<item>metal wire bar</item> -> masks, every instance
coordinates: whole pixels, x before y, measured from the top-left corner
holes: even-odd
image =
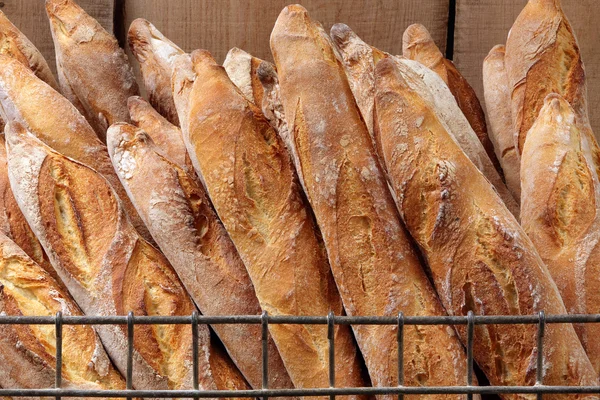
[[[262,328],[262,384],[263,394],[268,389],[268,322],[269,324],[267,311],[263,311],[261,316]],[[262,395],[263,400],[268,400],[269,396],[265,394]]]
[[[402,387],[404,384],[404,322],[404,313],[400,312],[397,318],[397,351],[398,365],[397,367],[398,371],[397,373],[398,387]],[[398,400],[404,400],[404,394],[398,394]]]
[[[195,398],[271,397],[326,396],[334,395],[338,396],[351,395],[425,395],[446,394],[450,395],[485,394],[600,394],[600,386],[548,386],[544,385],[540,387],[532,386],[457,386],[373,387],[351,388],[314,388],[292,389],[263,389],[241,390],[203,390],[199,391],[189,390],[93,390],[71,389],[0,389],[0,396],[18,397],[23,396],[40,397],[106,397],[110,398],[121,397],[164,398]]]
[[[62,355],[63,335],[62,324],[63,320],[62,311],[57,311],[55,318],[56,353],[55,358],[55,388],[61,389],[62,384]],[[55,396],[55,400],[60,400],[61,396]]]
[[[127,316],[63,316],[63,325],[127,325]],[[405,316],[405,325],[468,325],[468,316]],[[496,316],[474,316],[474,325],[500,324],[539,324],[539,315],[522,315],[516,316],[498,315]],[[397,325],[397,316],[334,316],[335,325]],[[198,324],[263,324],[262,315],[210,316],[198,315]],[[297,324],[328,325],[327,316],[267,316],[267,324]],[[191,316],[135,316],[135,325],[161,324],[166,325],[180,325],[192,323]],[[12,316],[0,315],[0,325],[51,325],[55,323],[55,317]],[[600,314],[584,314],[560,315],[546,315],[546,324],[565,323],[600,323]]]
[[[543,342],[545,327],[545,314],[543,310],[539,312],[539,320],[537,336],[537,352],[536,375],[536,386],[540,386],[543,385]],[[542,400],[543,396],[542,392],[537,392],[537,400]]]
[[[466,378],[467,382],[467,386],[472,386],[473,378],[473,351],[474,329],[474,316],[473,312],[469,309],[467,316],[468,325],[467,326],[467,367],[466,365],[467,371],[466,370],[467,375]],[[473,396],[470,392],[467,396],[467,400],[472,400]]]
[[[192,386],[194,390],[199,390],[199,386],[198,377],[199,373],[198,358],[198,349],[199,345],[198,340],[198,312],[193,310],[192,317],[192,344],[193,366],[193,384]]]
[[[132,311],[130,311],[127,316],[127,342],[128,348],[127,355],[126,378],[126,388],[131,391],[132,387],[133,363],[134,336],[134,315]]]
[[[329,351],[329,384],[330,388],[335,388],[335,347],[334,330],[335,326],[334,317],[335,317],[333,311],[330,311],[328,315],[328,329]],[[335,394],[330,395],[330,400],[335,400]]]

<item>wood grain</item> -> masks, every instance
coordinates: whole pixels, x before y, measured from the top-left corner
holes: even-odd
[[[509,31],[514,21],[526,3],[526,0],[457,0],[457,5],[454,41],[454,62],[460,71],[475,89],[483,106],[482,62],[489,51],[495,44],[504,44]],[[586,70],[588,89],[590,119],[597,138],[600,138],[600,41],[598,37],[597,25],[600,20],[600,8],[597,0],[562,0],[563,8],[569,19],[577,36]]]
[[[41,52],[46,59],[54,74],[56,75],[56,70],[54,48],[50,30],[50,26],[45,11],[45,2],[42,0],[5,0],[0,2],[0,10],[5,13],[12,23],[26,35]],[[113,28],[114,6],[116,0],[77,0],[78,4],[101,23],[103,27],[112,32]]]
[[[209,50],[219,63],[223,61],[229,49],[233,47],[239,47],[257,57],[272,61],[269,45],[269,37],[277,17],[285,5],[293,3],[288,0],[179,0],[175,1],[149,0],[125,0],[123,5],[125,17],[125,33],[133,19],[140,17],[148,19],[166,36],[188,52],[200,48]],[[366,42],[394,54],[401,54],[402,35],[406,27],[412,23],[418,22],[424,24],[430,31],[436,43],[444,52],[446,43],[449,0],[334,0],[305,0],[300,2],[309,12],[312,18],[321,22],[327,31],[336,22],[346,23]],[[137,63],[132,60],[138,72]]]

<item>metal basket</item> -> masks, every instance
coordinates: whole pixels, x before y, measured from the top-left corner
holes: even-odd
[[[328,396],[332,399],[342,395],[397,395],[400,400],[406,395],[463,394],[470,400],[474,394],[536,394],[539,400],[545,394],[600,394],[600,386],[548,386],[543,384],[543,338],[546,324],[565,323],[600,323],[600,314],[547,315],[542,311],[537,315],[505,316],[476,316],[470,311],[467,316],[404,316],[401,312],[397,317],[335,316],[331,313],[327,316],[269,316],[265,311],[262,315],[234,316],[202,316],[195,312],[190,316],[134,316],[131,312],[126,316],[63,316],[60,311],[55,316],[37,317],[0,315],[0,325],[56,325],[56,375],[55,388],[41,389],[0,389],[0,396],[15,396],[74,397],[215,398],[250,397],[267,399],[271,397]],[[199,324],[262,324],[262,388],[249,390],[198,390],[198,342],[197,329]],[[128,346],[126,380],[126,390],[102,390],[62,389],[62,326],[66,325],[127,325],[128,335]],[[189,324],[193,332],[193,390],[133,390],[132,383],[133,334],[135,326],[148,324]],[[537,324],[537,370],[535,386],[473,386],[473,338],[474,326],[489,324]],[[396,325],[398,346],[398,387],[371,387],[335,388],[335,362],[334,325]],[[329,345],[329,388],[268,389],[268,324],[288,324],[327,325]],[[403,355],[405,325],[467,325],[467,373],[464,386],[404,386]]]

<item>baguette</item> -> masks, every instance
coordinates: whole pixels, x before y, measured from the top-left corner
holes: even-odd
[[[527,133],[536,119],[547,95],[551,93],[560,94],[570,103],[576,114],[576,120],[582,127],[588,125],[585,74],[583,63],[575,34],[560,5],[560,0],[529,0],[510,30],[506,44],[505,62],[511,93],[511,108],[517,149],[521,155]],[[586,127],[586,135],[594,136],[590,129]]]
[[[261,63],[267,63],[267,62],[252,56],[246,52],[235,47],[229,50],[223,65],[230,79],[240,90],[248,100],[254,103],[257,107],[262,108],[264,92],[263,87],[258,77],[257,71]]]
[[[442,79],[434,72],[420,63],[412,60],[402,59],[400,67],[407,80],[415,90],[435,108],[438,115],[466,154],[495,187],[513,214],[518,215],[518,204],[507,188],[498,172],[489,158],[483,146],[459,107],[454,96]],[[362,111],[363,119],[365,114],[373,112],[374,92],[374,75],[375,63],[382,59],[390,56],[366,44],[353,32],[347,26],[339,24],[332,28],[332,34],[349,81],[359,107]]]
[[[264,115],[272,126],[277,132],[284,142],[288,151],[293,155],[293,146],[291,145],[289,129],[285,120],[285,115],[281,98],[279,82],[276,70],[273,64],[268,62],[263,61],[256,70],[256,74],[262,86],[263,94],[261,107]]]
[[[0,314],[12,316],[54,316],[60,311],[65,316],[82,315],[81,311],[65,290],[48,274],[5,235],[0,232]],[[38,388],[52,388],[55,382],[56,348],[55,326],[51,325],[0,325],[0,384],[5,388],[31,389]],[[88,325],[64,325],[63,332],[62,371],[63,387],[93,390],[109,389],[118,390],[125,389],[125,381],[112,364],[93,328]]]
[[[549,94],[539,116],[529,132],[523,148],[522,159],[522,227],[534,244],[556,283],[569,313],[578,314],[595,314],[600,313],[600,210],[600,183],[587,138],[574,123],[575,112],[564,98],[555,94]],[[596,324],[581,324],[574,327],[597,373],[600,373],[600,344],[597,339],[600,335],[600,327]]]
[[[195,175],[190,174],[164,156],[147,133],[123,122],[109,127],[107,141],[111,158],[123,184],[155,239],[203,314],[208,315],[256,315],[262,312],[248,273],[227,233],[217,217]],[[261,330],[259,325],[227,325],[218,324],[213,326],[234,360],[253,387],[259,388],[261,383],[261,367],[257,362],[261,357]],[[289,388],[293,387],[290,379],[272,340],[269,349],[269,388]]]
[[[62,92],[86,118],[100,139],[105,142],[106,130],[112,123],[120,121],[130,121],[127,109],[127,99],[131,96],[140,94],[132,69],[125,53],[119,46],[116,38],[105,29],[72,0],[46,0],[46,9],[49,20],[56,53],[57,69]]]
[[[490,138],[503,171],[507,187],[515,199],[519,200],[521,195],[520,180],[520,163],[519,156],[514,143],[514,131],[512,119],[510,100],[510,92],[505,64],[505,47],[497,44],[488,54],[483,63],[483,73],[484,95],[490,126]]]
[[[368,130],[373,140],[373,109],[374,87],[374,68],[378,61],[391,55],[389,55],[367,44],[359,37],[345,24],[339,23],[332,26],[330,33],[335,47],[339,54],[347,76],[351,89]]]
[[[172,62],[175,56],[186,53],[180,48],[167,38],[150,22],[139,17],[131,23],[128,33],[128,40],[130,48],[139,63],[142,76],[150,104],[172,124],[179,126],[179,121],[173,100],[171,85],[171,77],[173,70]]]
[[[128,106],[131,119],[136,126],[142,129],[148,134],[169,160],[175,163],[189,173],[194,173],[193,167],[185,146],[180,128],[172,124],[160,114],[147,102],[138,96],[134,96],[128,99]]]
[[[272,315],[326,315],[331,311],[338,315],[343,314],[343,308],[309,209],[305,203],[288,154],[282,142],[258,108],[248,101],[229,79],[223,67],[219,67],[207,51],[193,51],[190,59],[179,59],[173,79],[174,94],[186,145],[198,174],[202,176],[210,198],[250,275],[262,308]],[[328,387],[328,352],[327,329],[324,325],[270,325],[270,331],[295,387]],[[361,387],[365,385],[350,329],[346,326],[335,326],[336,384],[340,387]]]
[[[18,123],[10,123],[6,131],[10,180],[18,203],[34,232],[44,247],[54,267],[83,311],[89,315],[125,315],[131,310],[136,315],[190,315],[196,308],[171,267],[161,253],[140,237],[126,217],[120,202],[110,184],[96,171],[50,149]],[[135,329],[133,363],[133,387],[137,389],[157,390],[164,389],[190,389],[192,385],[192,331],[186,325],[138,325]],[[102,325],[98,327],[98,332],[111,358],[123,374],[127,368],[127,326]],[[210,366],[210,336],[208,328],[203,325],[198,328],[199,350],[199,386],[204,389],[217,389]]]
[[[394,60],[381,60],[376,69],[375,132],[391,185],[396,192],[398,207],[409,231],[420,247],[428,263],[433,281],[446,310],[452,315],[466,315],[469,310],[478,315],[531,315],[543,310],[548,314],[565,314],[566,310],[553,280],[530,240],[489,183],[452,139],[435,113],[405,81]],[[475,327],[473,355],[493,386],[535,385],[537,352],[536,341],[537,327],[533,325],[480,325]],[[550,324],[545,327],[543,354],[543,384],[548,385],[597,385],[598,378],[571,324]],[[546,394],[549,399],[598,398],[587,395]],[[456,327],[462,339],[466,342],[466,326]],[[507,394],[504,398],[520,398]]]
[[[297,169],[302,171],[305,190],[321,230],[329,260],[348,315],[395,316],[400,312],[410,315],[444,315],[444,311],[423,269],[401,222],[387,186],[368,132],[355,103],[343,70],[322,28],[311,21],[305,8],[293,4],[281,12],[271,36],[271,47],[278,71],[285,114],[299,161]],[[405,385],[451,386],[465,383],[465,353],[452,328],[440,326],[412,326],[405,329],[404,367]],[[396,329],[389,326],[361,326],[352,326],[374,386],[394,386],[398,384]],[[440,396],[445,399],[461,397]]]
[[[0,233],[4,234],[18,246],[36,263],[40,266],[66,291],[66,288],[56,273],[42,247],[32,231],[17,204],[11,189],[8,177],[8,169],[5,139],[4,135],[0,135]]]
[[[37,77],[44,81],[54,89],[58,91],[59,87],[46,60],[40,52],[26,36],[14,26],[4,13],[0,11],[0,53],[14,58],[32,70]]]
[[[0,55],[0,114],[5,121],[14,121],[22,124],[39,139],[52,148],[62,154],[89,166],[104,176],[117,192],[126,209],[129,217],[136,228],[146,239],[152,239],[128,198],[112,166],[106,147],[98,138],[86,120],[71,103],[48,85],[39,79],[27,68],[17,61],[6,56]]]
[[[489,137],[484,112],[474,90],[456,68],[452,62],[444,57],[425,27],[420,24],[413,24],[406,29],[403,36],[403,56],[409,59],[417,61],[438,74],[447,85],[464,115],[483,146],[488,156],[499,173],[502,171],[500,164],[495,154],[493,145]]]

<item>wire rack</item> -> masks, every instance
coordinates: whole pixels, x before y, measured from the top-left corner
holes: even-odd
[[[126,316],[63,316],[60,311],[54,317],[14,316],[0,315],[0,325],[55,325],[56,335],[56,368],[55,387],[46,389],[0,389],[0,396],[33,396],[54,397],[58,400],[62,397],[185,398],[217,398],[250,397],[267,399],[273,397],[328,396],[333,400],[336,396],[349,395],[395,395],[401,400],[404,395],[423,395],[446,394],[466,395],[468,400],[475,394],[536,394],[539,400],[545,394],[600,394],[600,386],[551,386],[543,384],[543,341],[546,324],[569,323],[600,323],[600,314],[547,315],[542,311],[535,315],[507,316],[477,316],[470,312],[465,316],[404,316],[401,312],[397,317],[335,316],[331,313],[326,316],[270,316],[265,312],[261,315],[233,316],[203,316],[195,312],[189,316],[135,316],[131,312]],[[249,390],[198,390],[198,324],[260,324],[262,328],[262,388]],[[62,325],[127,325],[128,346],[125,390],[93,390],[62,388]],[[398,386],[390,387],[335,388],[335,357],[334,332],[335,325],[397,325],[398,359]],[[161,325],[180,324],[190,325],[193,333],[193,390],[133,390],[132,383],[133,340],[135,325],[157,324]],[[537,324],[537,369],[535,386],[473,386],[473,339],[475,326],[489,324]],[[268,384],[268,330],[269,324],[327,325],[329,345],[329,388],[269,389]],[[408,325],[467,325],[467,331],[467,373],[464,386],[404,386],[403,350],[404,346],[404,328]]]

